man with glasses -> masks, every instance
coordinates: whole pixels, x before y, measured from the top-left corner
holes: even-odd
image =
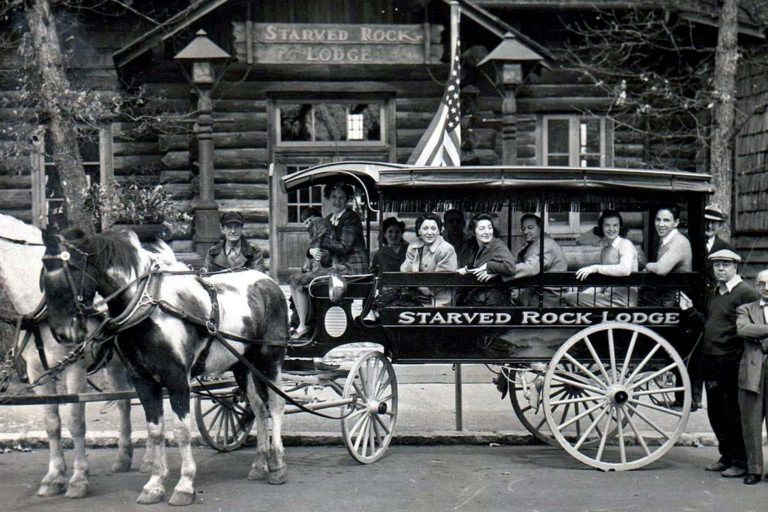
[[[262,250],[250,244],[243,234],[244,219],[241,213],[230,211],[222,214],[220,219],[222,239],[208,250],[204,266],[210,273],[227,269],[243,267],[266,272]]]

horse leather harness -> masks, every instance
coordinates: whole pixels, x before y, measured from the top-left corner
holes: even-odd
[[[337,420],[345,418],[355,412],[354,404],[358,398],[353,398],[353,409],[341,416],[331,416],[310,409],[292,398],[276,385],[232,346],[229,340],[245,344],[281,347],[287,347],[288,343],[286,339],[271,340],[247,338],[234,333],[219,330],[220,311],[217,294],[213,286],[204,280],[203,276],[241,271],[247,269],[228,269],[213,273],[203,273],[191,270],[183,271],[161,270],[159,263],[153,262],[150,269],[103,299],[100,304],[108,302],[135,284],[140,288],[123,312],[115,318],[106,318],[95,331],[88,335],[84,343],[99,340],[103,343],[111,341],[123,363],[130,367],[130,363],[114,341],[119,333],[140,323],[150,317],[156,308],[171,316],[205,329],[209,333],[205,347],[191,368],[198,367],[204,363],[214,339],[230,353],[266,386],[286,401],[303,411],[323,418]],[[208,293],[212,305],[209,319],[199,318],[164,300],[155,297],[159,291],[160,282],[152,277],[164,275],[195,275],[197,281]],[[83,273],[80,291],[74,285],[74,280],[70,270],[69,254],[65,251],[58,255],[44,257],[52,259],[60,259],[72,291],[79,314],[92,313],[94,306],[87,308],[82,304],[83,299],[82,292],[86,273],[84,268],[80,269]],[[87,259],[90,255],[77,248],[67,245],[82,255]],[[109,334],[104,336],[105,329]]]

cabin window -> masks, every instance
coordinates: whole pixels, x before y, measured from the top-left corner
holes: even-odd
[[[36,146],[36,151],[32,154],[33,174],[33,223],[40,227],[45,227],[50,223],[56,221],[62,226],[65,219],[65,200],[58,173],[53,158],[53,145],[51,135],[46,131]],[[89,187],[100,182],[103,173],[101,159],[102,146],[108,144],[107,137],[111,132],[107,129],[100,130],[88,129],[78,129],[80,151],[84,169]]]
[[[598,167],[612,165],[611,145],[607,135],[607,119],[602,116],[545,116],[542,120],[542,146],[543,166]]]
[[[546,166],[596,167],[610,166],[613,162],[607,117],[601,116],[555,115],[541,117],[542,164]],[[578,235],[590,229],[596,223],[599,213],[572,205],[569,211],[545,211],[545,230],[551,234],[565,237]]]
[[[286,204],[288,222],[295,223],[300,222],[300,218],[301,212],[307,208],[314,207],[322,212],[322,190],[324,188],[320,185],[313,185],[308,187],[303,187],[288,193]],[[309,165],[292,165],[286,165],[286,174],[293,174],[309,167]]]
[[[327,102],[279,102],[276,107],[278,132],[277,137],[278,143],[283,145],[312,144],[320,146],[329,145],[385,145],[385,130],[383,125],[385,117],[384,102],[354,102],[331,101]]]

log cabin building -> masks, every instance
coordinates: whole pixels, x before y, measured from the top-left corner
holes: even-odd
[[[74,86],[115,98],[131,97],[133,112],[98,127],[80,143],[86,170],[94,180],[161,182],[183,208],[198,204],[205,187],[199,176],[201,150],[192,123],[200,115],[188,65],[178,58],[199,30],[232,58],[217,68],[218,78],[212,93],[213,184],[210,193],[219,211],[238,210],[246,217],[245,234],[268,254],[271,271],[280,278],[301,264],[307,237],[298,216],[305,206],[324,206],[320,186],[285,196],[278,186],[279,178],[308,166],[350,159],[405,163],[438,108],[449,69],[451,7],[449,0],[198,0],[187,4],[180,0],[166,4],[174,13],[157,26],[141,16],[107,17],[86,11],[71,15],[60,27],[68,60],[68,74]],[[659,6],[646,1],[575,1],[463,0],[460,34],[464,72],[462,82],[462,162],[466,164],[580,165],[665,168],[705,171],[707,160],[691,139],[680,141],[675,152],[655,155],[655,141],[617,122],[610,113],[615,98],[563,59],[570,21],[595,14],[596,10]],[[733,218],[738,243],[754,251],[755,264],[768,265],[768,161],[768,114],[754,114],[737,144],[738,199]],[[56,201],[55,174],[44,129],[36,132],[32,151],[0,162],[0,211],[43,226]],[[0,144],[9,144],[16,124],[36,121],[22,113],[23,91],[12,77],[21,57],[14,47],[0,48]],[[567,242],[593,226],[599,212],[561,211],[546,215],[547,231]],[[717,19],[709,1],[678,3],[668,14],[695,20],[702,36],[714,44]],[[212,240],[197,223],[170,243],[181,258],[196,265]],[[764,69],[740,70],[740,102],[764,102],[768,85]],[[746,18],[740,37],[749,45],[765,45],[760,26]],[[177,113],[179,122],[169,129],[158,113]],[[507,74],[494,67],[505,59],[514,64]],[[137,12],[153,2],[136,0],[132,5]],[[135,130],[138,124],[150,125],[150,130]]]

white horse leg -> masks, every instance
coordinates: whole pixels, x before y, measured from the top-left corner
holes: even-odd
[[[268,484],[279,485],[284,484],[287,480],[287,476],[286,467],[284,459],[284,450],[281,431],[284,414],[284,399],[271,390],[269,392],[269,411],[272,421],[271,444],[271,451],[269,459],[269,472]],[[279,387],[280,379],[279,374],[275,384]]]
[[[88,464],[85,445],[86,426],[85,421],[85,403],[80,403],[70,404],[70,410],[68,426],[73,442],[74,453],[73,472],[72,476],[68,482],[66,496],[72,498],[84,498],[88,493],[89,484],[87,476],[88,470]],[[86,392],[86,371],[85,366],[81,361],[67,368],[64,375],[68,392],[78,394]]]
[[[114,461],[111,467],[111,472],[125,472],[129,471],[131,466],[133,453],[133,445],[131,439],[132,428],[130,414],[130,400],[117,400],[117,405],[119,416],[119,427],[118,450]],[[110,385],[113,390],[120,391],[128,390],[130,387],[127,380],[127,370],[115,355],[106,368],[106,372]]]
[[[268,427],[268,412],[264,403],[256,389],[253,376],[248,374],[247,381],[247,393],[249,404],[255,416],[254,423],[256,427],[257,442],[256,455],[247,478],[250,480],[261,480],[267,478],[269,474],[268,457],[269,428]]]
[[[180,478],[169,501],[171,505],[181,506],[193,504],[195,497],[195,493],[194,482],[196,474],[196,464],[193,457],[191,446],[191,434],[192,428],[191,415],[187,414],[185,417],[177,416],[175,424],[175,439],[178,444],[181,457],[181,467]]]
[[[138,378],[133,381],[144,410],[147,421],[148,441],[147,451],[151,451],[152,465],[150,477],[136,501],[140,504],[152,504],[161,501],[165,494],[165,481],[168,475],[167,460],[164,433],[164,426],[162,389],[157,385]],[[149,441],[151,438],[151,446]]]
[[[48,470],[42,481],[37,493],[38,496],[49,497],[64,493],[66,484],[66,463],[63,456],[63,452],[61,442],[61,422],[59,414],[59,406],[54,404],[52,405],[44,405],[46,431],[49,444],[49,459]],[[51,385],[45,385],[35,389],[37,394],[55,395],[55,386]]]

